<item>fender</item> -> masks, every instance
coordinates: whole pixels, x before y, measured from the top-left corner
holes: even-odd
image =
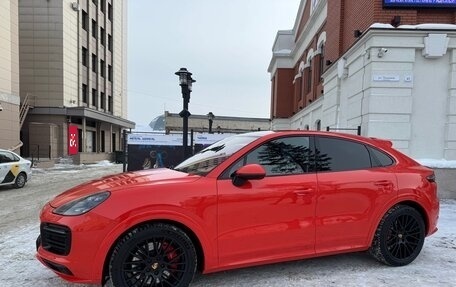
[[[366,244],[369,248],[371,244],[378,226],[383,217],[388,211],[390,209],[394,206],[401,203],[406,202],[412,202],[416,205],[421,207],[422,210],[426,210],[419,201],[418,198],[422,198],[425,196],[419,196],[420,192],[415,190],[414,191],[410,191],[406,193],[402,193],[398,192],[398,196],[387,202],[382,207],[378,209],[378,213],[375,215],[374,224],[371,225],[368,236]],[[427,226],[430,226],[429,218],[429,214],[425,214],[425,221]]]
[[[119,220],[115,227],[112,228],[110,233],[106,236],[97,251],[94,262],[92,264],[92,278],[98,278],[102,279],[104,264],[110,250],[121,236],[134,227],[150,221],[158,221],[163,220],[176,222],[186,227],[193,232],[199,241],[203,252],[204,262],[203,270],[212,269],[218,264],[218,256],[215,236],[211,240],[208,230],[203,226],[203,222],[184,209],[174,206],[168,206],[164,207],[156,206],[145,206],[132,212],[118,217]]]

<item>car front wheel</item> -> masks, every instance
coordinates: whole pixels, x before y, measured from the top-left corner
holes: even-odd
[[[392,266],[402,266],[411,263],[419,254],[423,246],[425,235],[425,226],[424,221],[420,213],[415,209],[409,206],[397,205],[389,210],[382,219],[376,231],[372,245],[369,252],[379,261]]]
[[[139,227],[131,231],[121,239],[114,249],[110,262],[110,275],[113,285],[118,287],[161,286],[188,286],[192,280],[196,271],[197,263],[197,257],[194,245],[189,237],[180,229],[172,225],[159,223]]]
[[[17,188],[21,188],[25,186],[26,180],[26,175],[23,173],[19,173],[16,178],[15,180],[14,187]]]

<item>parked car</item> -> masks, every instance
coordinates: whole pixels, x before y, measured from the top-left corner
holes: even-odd
[[[5,185],[12,185],[16,188],[22,188],[31,177],[32,173],[31,168],[31,162],[21,157],[15,153],[4,149],[0,149],[0,186]]]
[[[102,284],[110,277],[114,286],[189,286],[196,271],[206,273],[242,267],[356,251],[368,251],[378,260],[388,265],[401,266],[411,263],[421,251],[425,237],[437,231],[439,209],[434,172],[394,149],[389,141],[336,133],[301,131],[267,131],[237,135],[221,140],[181,163],[173,170],[163,168],[125,173],[106,177],[75,187],[59,195],[43,207],[40,217],[41,221],[40,234],[37,240],[37,259],[68,281]]]

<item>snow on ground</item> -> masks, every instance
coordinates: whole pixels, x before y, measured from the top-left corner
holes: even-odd
[[[420,255],[413,263],[407,266],[394,268],[380,264],[365,253],[357,253],[333,256],[248,268],[197,276],[191,287],[216,286],[224,287],[231,286],[247,286],[251,287],[278,286],[282,287],[301,286],[412,286],[456,286],[456,200],[444,200],[441,204],[441,209],[438,232],[427,239]],[[38,212],[43,203],[64,189],[73,186],[76,182],[121,171],[121,166],[101,165],[95,166],[86,166],[69,175],[65,171],[71,168],[55,168],[48,170],[34,170],[34,177],[23,190],[0,188],[0,264],[0,287],[22,286],[27,287],[75,287],[94,286],[67,283],[35,260],[35,240],[39,232]]]

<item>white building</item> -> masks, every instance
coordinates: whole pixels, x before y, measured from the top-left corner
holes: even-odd
[[[273,129],[326,129],[328,126],[330,130],[361,127],[361,135],[389,139],[393,141],[394,147],[415,158],[422,158],[456,160],[456,24],[428,24],[400,25],[396,28],[389,24],[378,24],[372,23],[367,27],[361,27],[361,35],[342,45],[341,53],[326,53],[332,43],[329,38],[333,23],[327,19],[333,2],[322,0],[315,4],[314,13],[305,18],[308,1],[302,1],[294,29],[290,31],[279,31],[273,49],[273,57],[269,68],[273,81],[273,92],[272,123]],[[302,80],[302,90],[307,83],[306,71],[310,64],[313,78],[313,98],[304,93],[303,101],[299,98],[301,86],[296,83]],[[327,62],[321,66],[321,81],[317,77],[318,71],[317,62]],[[280,110],[278,104],[291,100],[291,105]],[[291,73],[292,77],[284,80],[284,75]],[[314,91],[315,87],[321,87],[318,91]]]

